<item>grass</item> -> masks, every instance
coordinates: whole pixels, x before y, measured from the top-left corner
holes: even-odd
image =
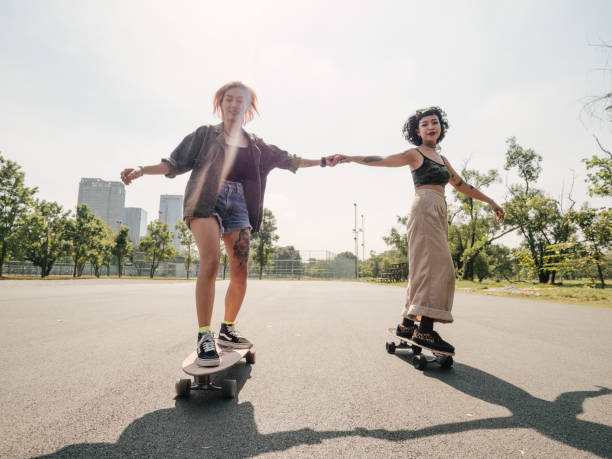
[[[612,308],[612,289],[608,285],[606,289],[594,288],[583,281],[565,281],[561,284],[554,285],[531,282],[497,282],[490,280],[478,282],[458,280],[456,286],[457,290],[461,292],[484,294],[509,297],[520,297],[546,301]]]
[[[580,281],[565,281],[561,284],[550,285],[524,281],[520,282],[496,281],[487,279],[480,282],[460,280],[456,280],[456,291],[463,293],[470,293],[497,296],[527,298],[533,300],[554,302],[570,304],[612,308],[612,289],[608,283],[606,289],[594,288],[587,283]],[[408,282],[397,282],[390,285],[406,286]],[[375,282],[374,278],[366,281]]]

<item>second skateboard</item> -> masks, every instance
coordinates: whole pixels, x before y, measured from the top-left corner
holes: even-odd
[[[397,335],[395,328],[389,328],[388,331],[393,337],[400,341],[398,345],[393,341],[386,342],[386,349],[389,354],[394,354],[397,349],[412,350],[414,356],[412,362],[415,367],[420,370],[425,370],[429,363],[436,363],[445,368],[451,368],[454,362],[453,357],[455,353],[439,351],[415,342],[410,339],[409,338]],[[423,355],[422,352],[423,349],[427,350],[432,356]]]

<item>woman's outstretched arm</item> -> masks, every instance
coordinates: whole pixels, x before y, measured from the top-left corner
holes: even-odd
[[[163,161],[158,164],[146,166],[139,166],[135,168],[127,168],[123,170],[120,174],[121,179],[125,185],[129,185],[132,181],[146,174],[151,175],[165,175],[170,173],[171,167],[168,162]]]
[[[301,168],[317,166],[321,166],[322,164],[322,160],[320,159],[310,159],[300,158],[300,162],[298,167]]]
[[[334,155],[328,158],[328,162],[331,167],[337,165],[335,164],[352,162],[364,165],[384,167],[400,167],[414,164],[414,158],[412,154],[412,150],[408,150],[398,154],[390,155],[385,157],[373,155],[374,156],[358,156]]]
[[[498,205],[495,201],[474,187],[463,180],[461,176],[454,170],[446,158],[444,158],[447,168],[451,176],[449,181],[456,190],[472,198],[488,203],[495,214],[498,221],[502,221],[504,219],[505,215],[502,207]]]

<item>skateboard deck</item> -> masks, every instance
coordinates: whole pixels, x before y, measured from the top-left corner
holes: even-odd
[[[386,342],[386,349],[389,354],[394,354],[397,349],[411,349],[414,356],[412,362],[416,369],[424,370],[429,363],[435,362],[445,368],[450,368],[454,362],[453,357],[455,353],[446,352],[433,349],[429,347],[419,344],[408,338],[397,335],[395,328],[389,328],[388,331],[393,337],[399,340],[399,345],[392,341],[390,342]],[[432,354],[432,358],[421,354],[422,350],[427,350]]]
[[[175,391],[177,396],[188,396],[191,390],[222,390],[225,396],[229,398],[235,397],[237,385],[236,379],[224,379],[221,387],[214,384],[213,376],[230,368],[244,358],[248,364],[255,364],[255,352],[253,348],[237,349],[220,346],[215,338],[216,347],[220,360],[219,366],[206,367],[198,365],[197,360],[197,352],[195,351],[185,358],[182,364],[182,368],[185,373],[193,377],[193,383],[191,379],[182,379],[175,383]]]

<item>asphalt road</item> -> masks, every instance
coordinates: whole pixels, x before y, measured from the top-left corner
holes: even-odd
[[[194,393],[187,399],[174,398],[174,382],[183,376],[180,362],[195,348],[196,334],[193,282],[133,280],[17,281],[0,281],[0,363],[1,377],[0,457],[467,457],[612,457],[612,310],[465,294],[456,294],[453,324],[436,327],[443,337],[456,346],[457,354],[452,370],[431,366],[424,373],[413,368],[409,352],[392,355],[385,352],[386,328],[396,325],[404,298],[404,288],[351,282],[250,281],[238,328],[254,342],[258,360],[252,367],[241,361],[230,372],[238,381],[238,397],[227,401],[218,393]],[[218,282],[214,319],[215,328],[221,322],[226,282]]]

